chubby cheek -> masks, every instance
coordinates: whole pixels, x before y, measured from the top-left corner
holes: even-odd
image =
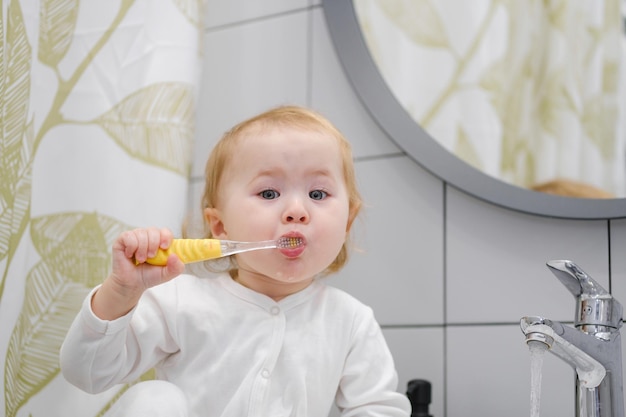
[[[249,209],[243,206],[239,206],[230,210],[224,218],[224,227],[228,240],[251,241],[269,240],[274,237],[273,229],[275,222],[270,221],[264,217],[262,210]]]
[[[333,262],[346,240],[347,236],[347,229],[348,216],[346,213],[345,219],[341,216],[326,219],[328,220],[323,223],[323,227],[317,228],[315,235],[310,237],[310,243],[315,252],[320,258],[319,260],[327,265]]]

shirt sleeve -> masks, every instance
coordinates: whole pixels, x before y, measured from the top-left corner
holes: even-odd
[[[368,308],[367,313],[355,327],[354,342],[348,355],[336,398],[336,404],[341,412],[342,417],[384,417],[409,417],[411,413],[411,407],[409,399],[404,394],[397,392],[398,378],[393,359],[387,345],[380,327],[373,315],[372,311]]]
[[[70,327],[60,350],[60,366],[62,374],[68,382],[89,393],[103,392],[117,384],[134,381],[166,356],[168,352],[177,349],[162,325],[155,324],[157,320],[147,323],[141,317],[159,316],[158,306],[144,300],[146,293],[142,298],[142,312],[138,314],[139,305],[124,316],[112,321],[102,320],[95,315],[91,308],[91,299],[99,287],[95,287],[86,298],[78,314]]]

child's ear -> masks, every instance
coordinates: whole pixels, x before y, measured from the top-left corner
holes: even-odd
[[[222,222],[220,213],[218,209],[214,208],[204,208],[204,214],[207,224],[209,225],[212,237],[218,239],[223,239],[227,237],[223,222]]]

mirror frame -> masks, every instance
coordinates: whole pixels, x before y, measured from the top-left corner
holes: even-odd
[[[626,217],[626,199],[593,199],[562,197],[533,191],[505,183],[476,169],[449,152],[428,134],[405,110],[388,87],[370,54],[361,32],[354,8],[352,0],[322,0],[322,6],[327,24],[339,59],[349,80],[358,96],[375,121],[379,124],[385,133],[413,160],[428,171],[456,189],[482,200],[515,211],[547,217],[590,220],[595,219],[613,219]]]

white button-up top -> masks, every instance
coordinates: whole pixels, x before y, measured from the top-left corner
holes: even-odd
[[[113,321],[99,320],[90,309],[91,292],[69,331],[61,351],[61,367],[66,379],[83,390],[94,393],[103,391],[119,383],[133,381],[152,367],[156,367],[157,377],[177,384],[186,395],[192,417],[295,416],[327,416],[334,400],[345,416],[409,416],[411,411],[407,397],[397,391],[397,375],[391,355],[371,309],[343,291],[327,286],[320,278],[304,290],[276,302],[235,282],[227,274],[211,279],[182,274],[175,279],[146,291],[135,309],[125,316]]]

